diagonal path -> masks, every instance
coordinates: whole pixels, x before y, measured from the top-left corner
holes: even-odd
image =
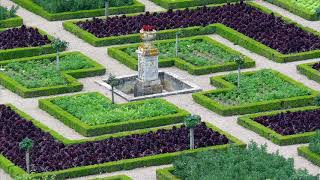
[[[201,115],[202,119],[211,123],[228,132],[246,142],[254,141],[260,144],[268,143],[268,151],[273,152],[278,151],[286,157],[290,157],[294,158],[296,168],[305,168],[313,174],[320,172],[320,168],[313,165],[309,162],[297,155],[297,149],[298,145],[281,147],[276,145],[254,133],[243,128],[236,123],[236,116],[232,117],[223,117],[195,103],[192,99],[191,94],[166,97],[165,99],[193,113]],[[18,15],[23,17],[25,24],[29,26],[35,26],[70,43],[69,51],[80,51],[103,65],[107,67],[107,71],[119,75],[132,74],[136,72],[121,64],[117,61],[107,56],[107,47],[94,47],[71,34],[63,29],[61,21],[50,22],[22,8],[18,9]],[[72,139],[81,139],[85,138],[49,115],[42,111],[38,107],[38,98],[24,99],[8,90],[3,89],[1,90],[0,102],[11,103],[17,107],[61,134],[65,137]],[[296,62],[285,64],[281,64],[273,62],[261,56],[251,52],[217,35],[210,35],[210,37],[226,45],[243,53],[256,61],[257,67],[252,69],[271,68],[277,70],[294,79],[302,82],[307,86],[320,91],[320,86],[317,82],[312,81],[301,75],[296,70],[296,65],[308,62],[317,61],[318,59]],[[86,179],[118,174],[126,174],[138,180],[155,180],[155,170],[159,167],[149,167],[147,168],[141,168],[133,170],[78,178],[76,179]],[[172,66],[171,68],[164,68],[164,70],[172,72],[187,80],[197,84],[206,90],[215,88],[209,84],[209,78],[214,74],[199,76],[193,76]],[[271,4],[257,0],[259,4],[269,8],[274,11],[292,19],[303,25],[314,29],[320,31],[320,21],[312,22],[305,20],[289,12]],[[84,84],[84,90],[81,92],[98,91],[107,95],[106,96],[111,97],[110,93],[94,83],[94,80],[98,80],[103,78],[103,76],[97,77],[80,79],[80,82]],[[146,11],[157,11],[164,9],[147,0],[138,0],[146,5]],[[15,4],[8,0],[2,0],[0,4],[8,7]],[[11,178],[0,169],[0,179],[6,180]],[[117,96],[116,102],[126,102]],[[225,73],[215,73],[214,75],[227,74]]]

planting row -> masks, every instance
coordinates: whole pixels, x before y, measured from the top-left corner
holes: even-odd
[[[0,158],[0,164],[6,171],[9,164],[5,163],[3,157],[12,162],[14,165],[26,170],[25,155],[24,150],[19,148],[19,143],[26,138],[34,142],[34,147],[30,150],[31,166],[31,170],[36,173],[54,171],[51,175],[55,174],[60,177],[78,176],[80,171],[81,175],[118,170],[122,167],[121,162],[125,168],[144,166],[147,161],[151,160],[150,165],[170,163],[177,154],[172,152],[184,151],[186,153],[190,152],[185,150],[189,149],[189,131],[184,125],[176,127],[160,128],[152,130],[143,130],[134,134],[130,132],[97,138],[96,140],[84,141],[74,141],[67,140],[37,122],[20,112],[6,105],[0,105],[0,122],[0,151],[2,158]],[[235,143],[241,146],[241,142],[228,135],[221,134],[221,131],[213,127],[208,127],[206,123],[201,123],[194,128],[195,148],[200,148],[214,146],[222,148],[227,147],[226,144]],[[21,175],[21,170],[15,172],[9,171],[10,174]],[[130,165],[125,165],[127,161],[118,160],[130,159]],[[113,163],[107,162],[119,161],[114,167],[112,169]],[[141,158],[147,156],[155,158]],[[96,164],[102,164],[99,166],[91,166]],[[75,167],[84,167],[82,168],[73,168]],[[58,170],[66,170],[61,172]]]
[[[208,37],[198,37],[184,38],[176,40],[168,40],[156,41],[155,46],[159,49],[160,53],[159,58],[159,67],[166,67],[174,65],[181,69],[187,70],[191,74],[199,75],[223,71],[234,70],[238,68],[236,61],[238,59],[242,59],[245,63],[240,67],[244,68],[251,67],[255,65],[254,61],[238,52],[231,49],[212,39]],[[128,46],[122,46],[118,47],[108,48],[108,54],[112,57],[118,60],[124,64],[135,70],[139,69],[138,68],[138,60],[137,53],[135,52],[139,45],[130,45]]]
[[[238,3],[214,7],[204,7],[193,9],[180,10],[164,12],[158,12],[142,14],[137,16],[117,16],[104,19],[94,18],[90,20],[76,22],[77,26],[99,38],[125,35],[138,33],[142,26],[146,24],[150,24],[155,26],[157,30],[162,30],[200,26],[204,27],[216,23],[220,23],[237,31],[283,54],[289,54],[310,51],[320,49],[320,37],[311,33],[305,31],[296,25],[285,22],[283,19],[272,14],[267,14],[252,6],[244,3]]]

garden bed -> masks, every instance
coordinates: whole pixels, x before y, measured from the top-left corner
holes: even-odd
[[[198,75],[207,74],[217,72],[234,70],[237,69],[237,65],[234,61],[234,58],[239,56],[244,57],[245,62],[242,68],[247,68],[252,67],[256,64],[253,60],[234,50],[230,48],[225,46],[218,42],[208,37],[197,37],[185,38],[179,39],[179,46],[178,57],[176,57],[175,46],[176,40],[168,40],[156,41],[155,44],[158,48],[160,52],[159,61],[159,67],[168,67],[174,65],[181,69],[186,70],[191,74]],[[138,60],[137,53],[135,52],[139,45],[127,45],[129,46],[124,46],[108,48],[108,54],[112,57],[118,60],[129,67],[134,70],[138,70]]]
[[[272,0],[264,0],[270,3],[274,4],[291,12],[308,20],[315,21],[320,20],[320,1],[316,0]]]
[[[87,77],[101,75],[105,74],[105,68],[79,52],[73,52],[69,53],[62,53],[60,56],[60,62],[58,68],[56,62],[56,54],[52,54],[5,61],[0,62],[0,66],[3,68],[0,73],[1,84],[12,91],[23,97],[34,97],[58,94],[72,92],[81,91],[83,85],[76,80],[75,78]]]
[[[23,26],[15,28],[5,29],[0,29],[0,61],[4,60],[20,58],[25,57],[35,56],[44,54],[53,53],[56,51],[51,45],[53,38],[37,28],[27,27],[23,25]],[[65,49],[61,49],[62,52]]]
[[[194,155],[181,157],[174,162],[172,167],[156,170],[157,180],[171,180],[194,179],[308,179],[317,180],[319,177],[310,175],[307,171],[302,169],[296,170],[294,167],[294,163],[293,159],[287,159],[277,153],[268,153],[266,145],[260,147],[254,143],[250,143],[247,149],[232,148],[225,151],[215,152],[201,152]]]
[[[237,87],[237,74],[233,73],[225,76],[218,76],[211,78],[211,84],[220,88],[220,89],[197,93],[193,94],[193,98],[196,102],[209,109],[221,115],[236,115],[261,112],[265,111],[304,106],[311,104],[313,104],[314,99],[318,94],[318,92],[308,88],[303,85],[276,71],[265,69],[260,71],[242,73],[239,90]]]
[[[233,146],[238,146],[245,147],[245,144],[228,134],[209,124],[202,123],[195,128],[195,150],[188,150],[189,146],[189,132],[187,128],[183,126],[166,127],[150,129],[107,135],[98,137],[88,140],[72,140],[66,139],[54,131],[34,120],[29,116],[8,105],[0,105],[1,116],[0,120],[2,124],[0,134],[1,138],[0,149],[0,166],[13,177],[20,176],[26,174],[25,169],[24,152],[19,149],[19,142],[26,137],[32,139],[35,143],[30,155],[32,162],[32,169],[35,173],[30,176],[35,177],[50,175],[55,175],[56,178],[69,178],[114,171],[132,169],[140,167],[152,166],[166,164],[170,164],[177,156],[196,153],[201,151],[212,150],[218,151]]]
[[[239,2],[239,0],[200,0],[202,1],[196,0],[178,0],[180,1],[174,0],[149,0],[167,9],[183,8],[196,6],[200,6],[212,4],[230,3],[233,2]]]
[[[48,99],[41,99],[39,102],[39,107],[64,123],[68,126],[74,129],[79,133],[85,136],[96,136],[111,133],[141,129],[145,128],[154,127],[183,122],[183,119],[190,114],[189,113],[162,99],[153,99],[123,104],[112,104],[109,99],[99,93],[87,93],[71,96],[66,96]]]
[[[317,129],[320,129],[320,116],[318,115],[320,112],[320,108],[311,106],[307,107],[292,109],[277,111],[256,114],[240,117],[238,119],[238,124],[239,124],[253,131],[279,145],[288,145],[306,143],[310,141],[310,137],[314,136]]]
[[[311,62],[313,63],[309,63],[297,65],[297,70],[302,74],[308,77],[308,78],[317,82],[320,83],[320,62]]]
[[[119,44],[141,42],[139,32],[143,24],[151,24],[155,26],[158,31],[157,39],[169,39],[175,37],[176,32],[180,31],[183,37],[187,37],[197,35],[216,33],[229,40],[254,52],[277,62],[288,62],[313,58],[320,57],[320,33],[302,26],[254,3],[243,4],[203,7],[199,8],[164,12],[149,13],[138,15],[117,17],[113,17],[106,19],[101,19],[95,18],[91,20],[79,21],[69,21],[63,23],[65,29],[73,33],[82,39],[95,46],[103,46]],[[304,39],[299,38],[304,36]]]
[[[67,12],[50,12],[49,7],[54,7],[49,4],[51,0],[45,1],[41,3],[36,3],[36,1],[34,0],[11,0],[14,2],[24,8],[50,21],[65,20],[70,19],[74,19],[90,17],[94,17],[101,16],[105,15],[105,9],[99,7],[99,8],[83,10],[75,10],[72,12],[69,10],[64,10]],[[145,8],[145,6],[139,2],[135,0],[133,0],[133,3],[129,5],[126,5],[114,7],[110,7],[109,9],[109,13],[112,14],[123,14],[130,13],[143,12]],[[66,5],[67,8],[71,8],[76,7],[73,5]],[[82,1],[83,3],[87,3],[88,2]]]

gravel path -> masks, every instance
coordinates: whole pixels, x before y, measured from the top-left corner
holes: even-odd
[[[166,97],[165,99],[195,114],[201,115],[202,119],[211,123],[247,143],[252,140],[260,144],[267,144],[270,152],[278,151],[286,157],[294,158],[296,168],[306,168],[310,173],[315,174],[320,173],[320,168],[311,164],[310,162],[298,156],[296,148],[301,145],[286,146],[281,147],[274,144],[262,137],[236,124],[237,116],[229,117],[223,117],[195,103],[192,99],[191,93],[185,95],[181,95]],[[61,21],[50,22],[22,8],[18,9],[18,15],[23,17],[25,24],[29,26],[35,26],[70,43],[69,51],[80,51],[100,63],[107,67],[107,71],[117,75],[125,75],[135,73],[135,71],[131,70],[117,61],[107,56],[107,47],[94,47],[71,34],[63,29]],[[0,103],[11,103],[17,107],[65,137],[72,139],[81,139],[85,138],[38,108],[38,98],[25,99],[5,89],[0,89]],[[296,69],[297,64],[316,61],[320,59],[316,59],[290,63],[286,64],[282,64],[276,63],[261,56],[251,52],[217,35],[210,35],[210,37],[228,46],[241,52],[255,60],[257,64],[256,68],[248,69],[250,70],[266,68],[271,68],[281,72],[294,79],[302,82],[307,86],[320,91],[320,84],[310,80],[298,73]],[[76,179],[87,179],[97,177],[101,177],[118,174],[126,174],[137,180],[155,180],[155,170],[160,167],[149,167],[147,168],[140,168],[128,171],[124,171],[78,178]],[[193,76],[174,67],[170,68],[164,68],[163,70],[172,72],[187,80],[197,84],[205,90],[214,89],[209,83],[209,78],[214,74],[199,76]],[[292,19],[303,25],[311,28],[320,31],[320,21],[316,22],[311,22],[294,15],[289,12],[271,4],[260,1],[256,1],[261,5]],[[79,79],[85,85],[82,92],[97,91],[106,94],[106,96],[111,97],[110,93],[93,82],[96,80],[101,80],[103,76],[98,77]],[[157,11],[164,9],[147,0],[138,0],[146,5],[146,10],[151,11]],[[12,179],[0,169],[0,180]],[[10,0],[2,0],[0,4],[8,7],[14,4]],[[125,101],[119,97],[115,97],[118,103],[125,103]],[[214,75],[227,74],[225,73],[215,73]]]

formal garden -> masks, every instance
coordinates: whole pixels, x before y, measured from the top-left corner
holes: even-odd
[[[65,179],[80,180],[84,179],[95,180],[213,180],[250,179],[254,180],[277,179],[318,180],[320,176],[320,1],[315,0],[104,0],[1,0],[0,8],[0,180],[58,180]]]

